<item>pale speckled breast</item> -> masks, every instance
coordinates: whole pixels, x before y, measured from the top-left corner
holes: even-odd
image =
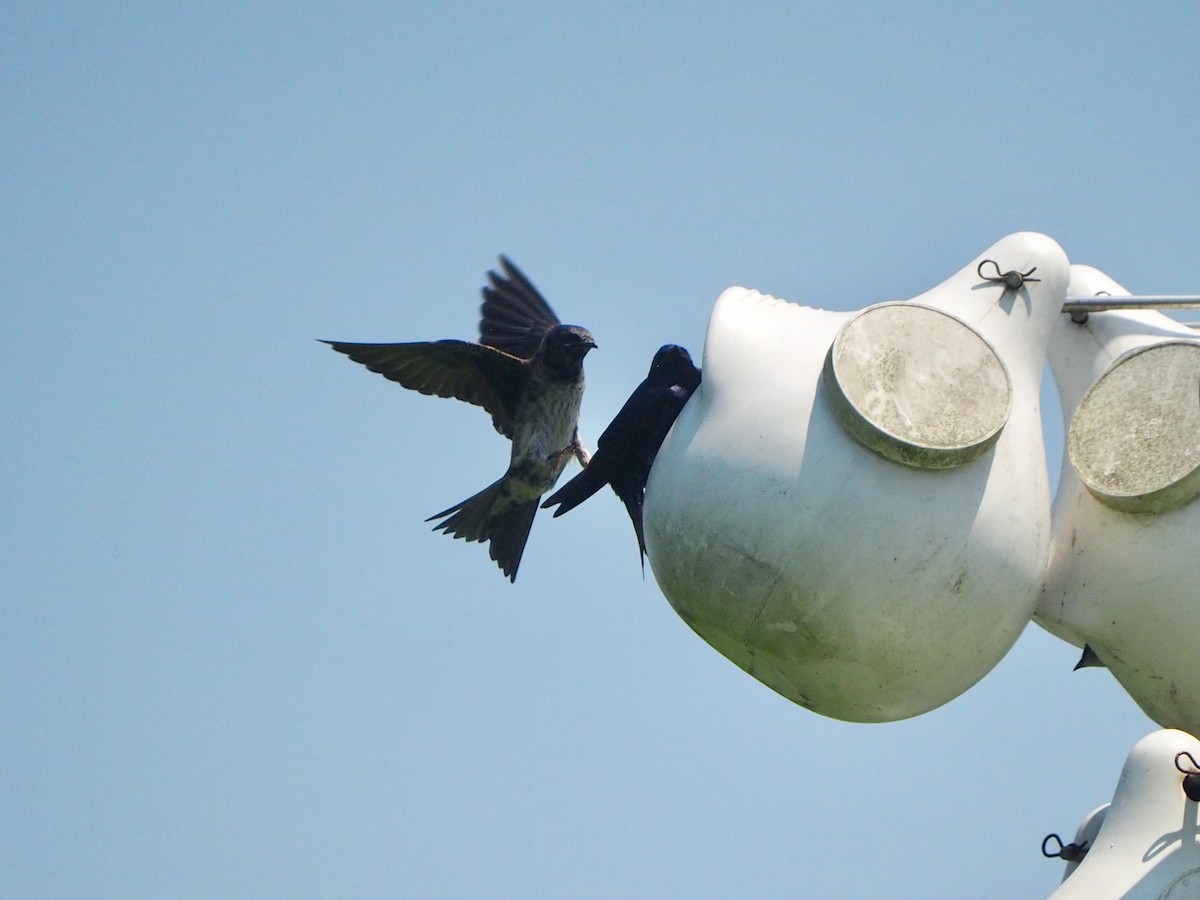
[[[517,407],[515,418],[510,473],[539,486],[543,492],[554,484],[570,456],[564,454],[554,464],[547,459],[562,450],[572,442],[577,424],[584,385],[581,377],[577,382],[563,383],[544,381],[531,387],[526,392],[526,399]]]

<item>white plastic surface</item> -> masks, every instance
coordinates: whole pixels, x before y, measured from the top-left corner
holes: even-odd
[[[1158,341],[1125,354],[1089,390],[1071,418],[1067,443],[1070,463],[1097,500],[1117,510],[1130,513],[1165,512],[1187,504],[1200,495],[1200,342],[1189,337],[1178,340]]]
[[[1122,512],[1102,503],[1086,487],[1066,454],[1055,502],[1051,560],[1035,619],[1048,630],[1079,646],[1088,643],[1140,707],[1159,725],[1200,734],[1200,579],[1197,572],[1197,546],[1200,542],[1200,500],[1157,514]],[[1152,310],[1093,313],[1081,326],[1062,316],[1051,344],[1049,356],[1067,424],[1091,386],[1118,361],[1141,348],[1170,341],[1195,340],[1197,333]],[[1091,266],[1072,266],[1071,294],[1090,295],[1102,290],[1118,295],[1128,293],[1118,284]],[[1200,404],[1200,383],[1186,402]],[[1200,432],[1188,439],[1200,444]]]
[[[822,379],[834,413],[856,439],[887,458],[923,469],[951,468],[979,458],[996,442],[1011,409],[1011,386],[1005,367],[991,346],[974,329],[945,312],[910,301],[877,304],[854,316],[840,328],[828,353]]]
[[[1126,761],[1110,805],[1105,812],[1086,857],[1067,876],[1049,900],[1192,900],[1200,895],[1200,824],[1197,802],[1189,801],[1182,788],[1183,776],[1174,763],[1177,754],[1184,750],[1200,761],[1200,740],[1178,730],[1161,730],[1142,739],[1134,747]]]
[[[1089,813],[1084,817],[1077,829],[1074,837],[1071,842],[1080,847],[1085,847],[1089,849],[1095,846],[1096,838],[1111,805],[1111,802],[1106,802]],[[1066,862],[1063,878],[1064,882],[1081,864],[1081,860]]]
[[[953,699],[985,675],[1011,647],[1032,613],[1044,575],[1050,524],[1038,394],[1047,342],[1066,295],[1069,263],[1059,246],[1044,234],[1020,233],[1004,238],[916,302],[948,312],[975,330],[995,349],[1011,380],[1012,409],[999,440],[982,457],[953,469],[922,470],[887,460],[854,439],[833,416],[819,380],[834,335],[853,314],[809,308],[740,288],[725,290],[713,308],[704,352],[703,383],[681,415],[655,461],[646,496],[646,535],[654,576],[678,615],[717,650],[785,697],[825,715],[856,721],[890,721],[920,714]],[[984,258],[996,261],[1000,271],[1037,272],[1016,292],[982,279],[976,269]]]

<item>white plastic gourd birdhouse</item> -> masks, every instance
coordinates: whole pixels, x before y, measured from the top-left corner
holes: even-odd
[[[1160,725],[1200,734],[1200,581],[1197,577],[1196,546],[1200,538],[1200,344],[1196,332],[1155,311],[1092,312],[1082,324],[1061,316],[1048,355],[1061,398],[1067,447],[1054,508],[1052,547],[1046,585],[1035,616],[1041,625],[1076,645],[1088,644],[1142,709]],[[1089,297],[1103,292],[1118,297],[1129,293],[1102,272],[1087,266],[1072,266],[1070,293]]]
[[[906,302],[883,303],[857,312],[836,312],[794,304],[742,288],[726,289],[712,311],[704,350],[703,379],[658,455],[646,490],[646,536],[655,578],[674,609],[708,643],[749,673],[794,702],[830,717],[867,722],[896,720],[923,713],[956,697],[985,675],[1011,647],[1032,614],[1044,574],[1050,533],[1049,500],[1038,392],[1049,338],[1066,296],[1069,264],[1061,248],[1044,234],[1020,233],[1004,238],[939,286]]]
[[[1049,896],[1051,900],[1192,900],[1200,895],[1200,805],[1188,795],[1200,796],[1197,787],[1187,783],[1199,779],[1200,741],[1191,735],[1172,729],[1155,732],[1139,741],[1128,756],[1110,805],[1087,816],[1074,843],[1087,847],[1086,855],[1078,865],[1069,865],[1063,883]]]

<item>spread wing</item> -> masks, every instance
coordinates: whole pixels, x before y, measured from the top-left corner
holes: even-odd
[[[490,270],[488,277],[490,284],[482,289],[484,301],[481,307],[480,343],[518,357],[528,359],[534,355],[543,337],[548,330],[561,323],[549,305],[523,273],[506,257],[500,256],[503,275]]]
[[[443,340],[434,342],[390,343],[352,343],[324,341],[340,353],[393,381],[424,394],[458,399],[481,407],[490,414],[497,431],[510,438],[513,430],[512,423],[517,403],[527,381],[527,362],[491,347],[457,340]]]

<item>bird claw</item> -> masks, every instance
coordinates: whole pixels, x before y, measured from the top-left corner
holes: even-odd
[[[591,460],[591,455],[583,443],[577,430],[569,448],[574,454],[581,467],[586,468],[589,464]]]
[[[576,437],[572,442],[563,448],[551,454],[547,457],[547,461],[553,465],[557,465],[562,462],[564,457],[570,455],[574,455],[582,467],[586,468],[591,460],[591,455],[584,446],[580,440]]]

